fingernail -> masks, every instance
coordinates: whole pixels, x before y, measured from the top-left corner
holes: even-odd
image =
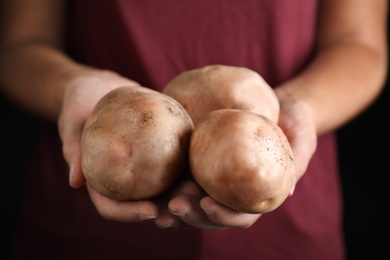
[[[143,220],[154,219],[158,216],[152,215],[148,215],[140,214],[139,216],[138,214],[139,219]]]
[[[201,207],[206,214],[209,215],[215,214],[214,213],[214,211],[212,209],[203,207],[201,205]]]
[[[294,185],[292,186],[290,191],[289,196],[292,196],[295,190],[295,188],[296,184],[292,184]]]
[[[175,227],[175,222],[171,220],[172,221],[164,221],[167,223],[160,223],[162,222],[156,223],[158,227],[162,229],[171,227]]]
[[[71,184],[74,176],[75,167],[74,164],[71,164],[69,168],[69,181]]]
[[[173,223],[169,223],[171,224],[161,225],[158,227],[161,228],[163,228],[161,229],[172,227],[173,225]]]
[[[172,214],[177,216],[183,218],[188,216],[188,214],[183,212],[171,212]]]

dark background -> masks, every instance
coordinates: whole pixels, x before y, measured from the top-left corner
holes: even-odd
[[[389,124],[390,82],[387,78],[385,89],[377,101],[362,115],[338,131],[340,165],[345,201],[345,214],[344,227],[346,233],[350,259],[390,259],[390,215],[389,211],[390,189],[390,148],[390,129]]]
[[[348,251],[348,260],[361,259],[390,259],[390,215],[389,210],[390,188],[389,177],[390,173],[389,164],[390,131],[388,123],[389,115],[385,113],[389,110],[389,80],[387,80],[385,89],[376,102],[364,113],[338,131],[340,165],[345,201],[345,213],[344,226]],[[27,114],[6,99],[0,94],[0,148],[1,152],[0,173],[2,178],[0,189],[1,208],[0,215],[0,259],[12,259],[10,250],[14,224],[17,217],[18,207],[20,173],[40,126],[40,122],[35,118]]]

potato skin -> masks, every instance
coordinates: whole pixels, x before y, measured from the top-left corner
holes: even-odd
[[[248,111],[233,109],[222,109],[211,112],[201,121],[196,125],[191,137],[190,143],[189,158],[192,175],[199,185],[213,198],[222,204],[242,212],[251,213],[265,213],[273,210],[282,204],[289,195],[295,178],[295,170],[292,151],[286,137],[277,124],[265,117]]]
[[[183,107],[175,100],[159,92],[143,87],[121,87],[108,93],[99,101],[90,115],[84,127],[81,141],[82,159],[82,171],[89,185],[101,194],[109,198],[121,201],[126,200],[139,200],[152,198],[161,194],[172,186],[187,168],[188,149],[190,136],[194,126],[190,117]]]
[[[276,123],[279,116],[279,102],[273,90],[263,78],[256,72],[245,67],[231,66],[215,64],[183,72],[172,79],[164,88],[163,92],[177,100],[189,113],[195,125],[205,116],[210,112],[215,110],[227,108],[247,110],[267,117]]]

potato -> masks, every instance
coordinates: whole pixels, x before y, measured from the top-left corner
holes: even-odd
[[[265,213],[273,210],[283,203],[289,195],[295,179],[295,170],[292,151],[287,139],[283,132],[276,123],[264,116],[243,110],[231,109],[219,109],[211,112],[196,125],[190,140],[189,157],[190,166],[192,174],[197,183],[214,199],[224,205],[242,212],[251,213]]]
[[[168,96],[156,91],[142,87],[121,87],[110,92],[103,97],[94,108],[87,120],[83,130],[81,143],[82,155],[82,170],[88,184],[101,194],[109,198],[121,201],[126,200],[139,200],[152,198],[161,194],[171,187],[188,168],[188,149],[190,136],[194,126],[190,117],[184,108],[175,100]]]
[[[257,72],[244,67],[220,65],[211,65],[196,69],[186,71],[173,78],[164,88],[163,93],[168,95],[179,101],[190,115],[195,125],[208,113],[214,110],[228,108],[247,110],[267,117],[277,123],[279,115],[279,102],[273,90]]]

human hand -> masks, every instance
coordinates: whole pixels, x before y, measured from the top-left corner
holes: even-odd
[[[159,209],[158,205],[154,202],[149,200],[129,201],[117,201],[104,196],[99,193],[92,188],[86,182],[86,186],[91,199],[100,215],[107,220],[111,220],[125,222],[135,222],[153,219],[157,217],[159,213]]]
[[[232,108],[246,110],[266,116],[276,123],[279,115],[279,105],[278,100],[272,89],[257,72],[241,67],[218,65],[211,65],[181,73],[168,83],[163,92],[179,101],[190,115],[195,125],[207,114],[212,111],[225,108]],[[207,229],[242,228],[251,227],[261,214],[251,214],[240,212],[223,205],[204,193],[194,180],[188,180],[179,185],[171,195],[168,205],[156,220],[157,227],[178,227],[189,226]]]
[[[193,227],[197,228],[213,230],[220,230],[228,228],[237,228],[242,229],[247,228],[254,224],[261,215],[259,214],[251,214],[239,212],[223,205],[219,203],[206,194],[192,178],[187,178],[178,184],[164,200],[169,202],[163,204],[160,215],[155,220],[156,225],[161,228],[166,228],[170,227],[177,228]]]
[[[62,107],[58,122],[59,133],[63,144],[63,155],[70,168],[69,183],[72,188],[79,188],[85,184],[85,180],[81,168],[81,146],[80,141],[84,124],[88,116],[98,101],[108,92],[116,88],[124,86],[140,86],[137,82],[125,78],[115,73],[108,71],[100,71],[87,68],[83,68],[71,77],[65,88]],[[138,221],[151,218],[157,216],[158,212],[158,207],[152,201],[122,202],[112,200],[102,196],[92,189],[87,185],[88,191],[93,202],[98,211],[104,218],[121,221]]]
[[[120,76],[114,72],[93,70],[87,68],[83,68],[75,74],[71,78],[67,83],[64,91],[63,102],[58,121],[59,134],[63,145],[63,155],[70,168],[69,181],[71,187],[76,188],[81,187],[85,182],[81,169],[81,149],[80,143],[82,131],[87,118],[96,104],[105,94],[114,89],[123,86],[135,86],[139,85],[138,83]]]
[[[296,176],[297,182],[303,176],[316,149],[317,145],[317,134],[315,122],[311,108],[305,101],[295,99],[288,95],[286,95],[281,91],[276,90],[275,92],[279,98],[280,106],[280,112],[278,124],[281,128],[286,136],[290,144],[293,153],[295,166]],[[295,187],[292,187],[291,196]]]
[[[176,227],[191,226],[206,229],[247,228],[254,224],[261,215],[259,214],[248,214],[236,211],[220,204],[210,197],[203,193],[200,187],[193,181],[189,180],[185,181],[174,192],[166,210],[155,220],[158,227]],[[311,110],[307,103],[297,100],[281,97],[280,102],[280,111],[279,124],[289,141],[293,152],[296,171],[296,180],[299,180],[303,175],[316,148],[317,142],[317,138],[315,125]],[[290,195],[292,195],[296,184],[295,182],[291,188]]]

